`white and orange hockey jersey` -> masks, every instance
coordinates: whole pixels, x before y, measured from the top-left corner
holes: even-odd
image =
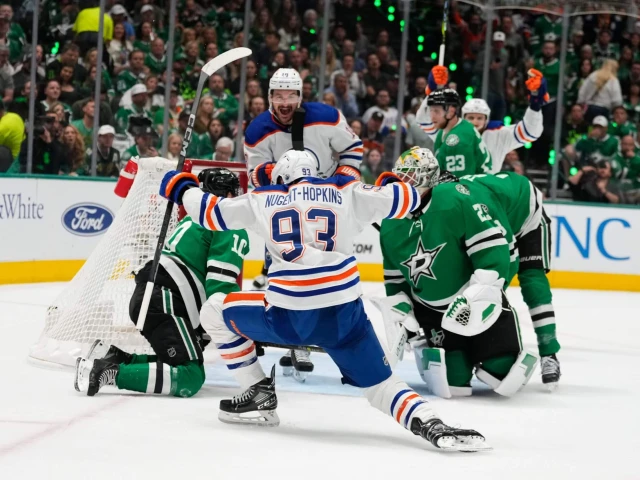
[[[326,179],[306,178],[294,185],[276,185],[257,188],[251,192],[235,198],[220,198],[195,188],[188,190],[183,197],[184,207],[193,220],[209,230],[249,229],[262,236],[273,261],[269,269],[266,299],[270,304],[293,310],[304,310],[342,304],[357,299],[361,294],[358,269],[353,252],[353,240],[366,226],[386,218],[403,218],[420,204],[419,195],[414,188],[404,183],[395,183],[382,187],[363,184],[353,178],[339,175]]]
[[[510,151],[520,148],[526,143],[531,143],[538,139],[541,135],[543,131],[543,117],[541,112],[527,108],[522,120],[513,125],[507,126],[500,126],[496,128],[491,128],[491,121],[488,128],[482,134],[482,139],[491,156],[492,162],[492,168],[490,173],[494,174],[500,171],[504,162],[505,157]],[[425,98],[422,103],[416,115],[416,121],[420,126],[424,132],[428,134],[434,141],[438,130],[432,122]]]
[[[361,140],[351,129],[342,113],[334,107],[316,102],[309,102],[302,105],[306,111],[304,127],[304,148],[313,155],[317,162],[317,173],[322,178],[327,178],[333,175],[338,167],[343,167],[341,173],[359,178],[359,170],[363,155],[363,144]],[[276,161],[288,150],[292,149],[291,126],[284,126],[278,122],[270,111],[265,111],[252,121],[246,131],[244,147],[245,159],[250,173],[255,167],[264,162]]]

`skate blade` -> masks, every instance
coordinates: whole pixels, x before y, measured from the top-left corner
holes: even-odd
[[[306,380],[308,376],[308,372],[303,372],[296,370],[294,370],[293,375],[294,379],[297,381],[301,383],[304,383]]]
[[[288,377],[289,377],[293,376],[294,372],[294,368],[291,366],[286,366],[288,367],[283,367],[283,376]]]
[[[448,436],[441,438],[438,442],[438,447],[445,451],[456,451],[472,453],[470,452],[488,451],[493,450],[493,447],[487,444],[482,437],[458,437]]]
[[[105,344],[99,339],[94,341],[88,352],[86,359],[89,360],[94,360],[99,358],[103,358],[108,350],[108,346],[105,350]]]
[[[558,390],[559,384],[558,382],[552,382],[544,384],[544,385],[546,389],[549,393],[552,393]]]
[[[220,411],[218,417],[221,422],[229,424],[240,424],[267,427],[274,427],[279,425],[280,420],[275,410],[270,411],[263,411],[251,412],[247,414],[231,413]]]

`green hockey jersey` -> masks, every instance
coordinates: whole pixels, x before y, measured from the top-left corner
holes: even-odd
[[[120,133],[126,133],[129,126],[130,118],[132,116],[149,118],[148,119],[153,120],[153,114],[149,111],[143,108],[139,108],[135,105],[131,103],[130,107],[120,107],[116,113],[115,118],[116,126],[116,130]]]
[[[129,70],[124,70],[117,76],[116,81],[116,91],[121,94],[122,94],[131,88],[135,85],[139,83],[144,83],[146,76],[142,71],[138,76]]]
[[[149,69],[152,74],[160,76],[166,72],[167,59],[165,55],[164,55],[159,59],[155,57],[152,53],[145,54],[145,59],[144,63]]]
[[[188,216],[179,223],[171,236],[166,243],[162,252],[161,263],[176,281],[175,269],[165,257],[170,257],[179,265],[187,268],[196,284],[198,291],[204,293],[205,299],[216,293],[228,293],[240,290],[236,282],[242,270],[244,257],[249,250],[249,239],[245,230],[213,231],[203,229]]]
[[[534,186],[527,177],[511,172],[501,172],[495,175],[474,175],[462,177],[460,183],[471,187],[471,183],[488,189],[494,201],[504,209],[514,235],[519,236],[537,228],[540,222],[542,203],[542,194]]]
[[[560,61],[556,58],[552,58],[549,62],[545,62],[544,58],[540,57],[535,60],[534,64],[534,68],[540,71],[546,79],[548,92],[551,100],[555,100],[558,91],[559,73]]]
[[[460,176],[491,172],[492,164],[491,156],[487,149],[481,136],[469,121],[460,119],[456,125],[445,135],[441,129],[436,135],[434,149],[440,168]]]
[[[471,276],[476,269],[494,270],[508,284],[517,270],[517,259],[515,255],[515,241],[504,210],[485,191],[471,184],[449,183],[438,185],[432,190],[430,199],[426,205],[424,199],[418,214],[399,220],[384,220],[381,225],[380,236],[386,293],[389,297],[402,291],[424,305],[435,310],[444,311],[453,299],[468,287]]]

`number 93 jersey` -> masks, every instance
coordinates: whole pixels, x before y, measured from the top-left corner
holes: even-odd
[[[256,188],[250,193],[234,198],[222,199],[193,187],[184,194],[183,203],[188,213],[202,226],[211,230],[250,229],[263,237],[273,260],[268,273],[269,283],[266,295],[267,303],[293,310],[305,310],[343,304],[357,299],[361,294],[358,269],[353,252],[353,239],[367,225],[388,218],[403,218],[419,205],[419,195],[413,187],[400,182],[381,187],[364,184],[347,176],[336,176],[325,179],[307,177],[292,185],[275,185]]]

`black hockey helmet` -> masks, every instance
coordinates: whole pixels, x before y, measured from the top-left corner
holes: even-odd
[[[456,90],[449,88],[444,88],[446,89],[436,90],[430,93],[427,99],[427,104],[429,107],[436,106],[441,106],[446,109],[449,106],[454,106],[457,110],[461,105],[461,100],[459,95]]]
[[[231,193],[234,197],[239,196],[241,192],[239,179],[234,173],[224,168],[209,168],[201,171],[197,176],[203,190],[216,196],[226,198],[228,193]]]

